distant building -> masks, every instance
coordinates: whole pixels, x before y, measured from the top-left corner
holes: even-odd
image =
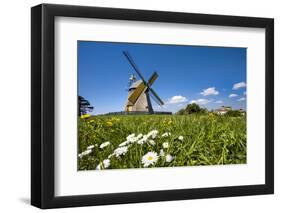
[[[232,108],[231,106],[223,106],[220,108],[215,110],[214,112],[218,114],[223,115],[229,111],[233,109]]]
[[[239,111],[241,114],[242,115],[244,116],[246,113],[246,111],[244,109],[240,108]]]

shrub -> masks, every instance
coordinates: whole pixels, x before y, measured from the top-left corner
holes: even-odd
[[[237,117],[242,116],[242,113],[238,110],[229,110],[229,111],[225,113],[225,116],[233,117]]]

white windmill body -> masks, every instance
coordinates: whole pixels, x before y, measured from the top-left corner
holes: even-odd
[[[125,108],[124,110],[128,112],[132,112],[137,111],[147,112],[149,111],[149,107],[146,93],[143,91],[139,96],[135,103],[130,102],[129,98],[134,92],[142,82],[142,80],[138,80],[133,83],[132,84],[129,89],[128,93],[128,97],[126,102],[125,104]]]

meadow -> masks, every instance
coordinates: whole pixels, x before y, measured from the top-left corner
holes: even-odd
[[[237,164],[246,164],[246,116],[234,117],[224,116],[211,113],[206,115],[131,115],[109,116],[83,116],[79,118],[78,127],[79,134],[78,149],[78,170],[126,169],[129,168],[190,166]]]

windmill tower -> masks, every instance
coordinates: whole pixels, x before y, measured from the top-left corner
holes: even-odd
[[[152,97],[154,101],[160,105],[160,106],[164,105],[164,103],[157,94],[151,87],[155,80],[158,78],[158,75],[155,71],[151,76],[148,81],[146,81],[138,68],[132,58],[126,50],[126,52],[124,51],[123,53],[139,77],[141,79],[136,81],[136,77],[130,86],[127,100],[125,105],[125,109],[123,109],[127,112],[148,112],[149,114],[153,114],[154,112],[152,106],[150,97]]]

